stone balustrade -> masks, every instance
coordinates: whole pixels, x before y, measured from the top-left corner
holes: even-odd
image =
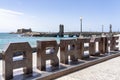
[[[98,56],[102,54],[102,55],[106,54],[111,51],[113,51],[120,50],[115,46],[119,44],[117,41],[119,38],[120,37],[109,37],[111,38],[105,37],[102,37],[98,38],[83,38],[71,39],[63,40],[65,39],[60,40],[60,44],[56,44],[58,43],[54,40],[48,41],[37,41],[37,47],[32,49],[28,42],[16,43],[10,43],[4,52],[3,51],[1,55],[0,53],[0,56],[2,60],[3,72],[2,71],[3,78],[4,80],[8,80],[13,78],[13,70],[19,68],[23,68],[24,73],[25,75],[30,74],[32,74],[33,70],[32,55],[33,52],[36,52],[37,54],[37,69],[41,71],[46,71],[46,61],[48,60],[52,61],[50,63],[52,67],[59,69],[60,62],[61,63],[67,65],[69,64],[69,61],[74,62],[78,62],[78,60],[83,59],[84,59],[85,55],[84,56],[84,51],[88,51],[89,53],[88,58],[92,56]],[[21,55],[22,57],[22,59],[14,60],[14,57],[19,56]],[[60,56],[56,55],[58,54],[59,47],[60,49]],[[86,42],[88,45],[89,46],[85,46]],[[97,47],[98,51],[96,53],[96,49]],[[18,54],[19,52],[19,55],[15,55]],[[96,44],[97,42],[97,46]],[[48,49],[48,53],[47,51]],[[69,57],[70,55],[70,59]]]

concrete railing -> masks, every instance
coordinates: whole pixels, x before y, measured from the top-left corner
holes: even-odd
[[[7,47],[6,51],[2,52],[2,54],[0,54],[0,56],[2,60],[3,64],[2,63],[3,69],[3,74],[2,72],[3,78],[3,79],[8,80],[13,78],[13,71],[14,69],[23,68],[24,74],[31,74],[33,71],[32,65],[33,67],[32,58],[32,54],[33,52],[37,52],[37,69],[41,71],[46,71],[46,60],[50,60],[51,61],[50,63],[52,67],[59,69],[59,65],[60,63],[64,64],[68,64],[69,63],[69,59],[74,62],[77,62],[79,58],[80,59],[82,59],[86,56],[84,56],[84,51],[88,51],[89,52],[88,57],[93,56],[99,55],[107,53],[111,51],[113,51],[120,50],[115,46],[118,45],[117,39],[118,41],[119,37],[102,37],[98,38],[82,38],[72,39],[64,40],[60,40],[60,44],[56,44],[58,43],[54,40],[50,41],[37,41],[37,47],[32,49],[28,42],[16,43],[12,43]],[[19,55],[15,55],[17,54],[22,55],[22,59],[20,60],[14,60],[13,56],[14,57]],[[59,48],[60,48],[60,57],[57,56]],[[85,46],[86,42],[88,45],[89,46]],[[96,47],[99,50],[97,51],[96,52]],[[70,56],[70,58],[67,57]],[[97,42],[97,46],[96,44]],[[50,51],[47,51],[48,50]]]

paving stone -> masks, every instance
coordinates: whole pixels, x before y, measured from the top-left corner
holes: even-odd
[[[120,80],[120,75],[119,77],[120,73],[120,67],[119,69],[120,65],[120,57],[116,57],[118,58],[114,58],[110,60],[100,63],[84,69],[80,70],[70,74],[64,76],[56,79],[57,80]]]

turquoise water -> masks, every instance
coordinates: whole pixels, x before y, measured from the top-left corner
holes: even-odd
[[[3,51],[9,43],[18,42],[29,42],[31,46],[32,47],[36,47],[36,41],[38,40],[42,41],[40,40],[55,40],[59,43],[61,41],[59,40],[63,38],[55,37],[22,37],[18,34],[14,34],[4,33],[0,33],[0,51]],[[64,39],[68,39],[67,35],[65,38],[64,36]]]
[[[31,45],[31,47],[36,47],[36,41],[41,41],[41,40],[56,40],[58,44],[60,42],[60,39],[71,39],[71,38],[69,38],[66,36],[64,38],[59,38],[59,37],[21,37],[19,34],[0,33],[0,53],[1,51],[4,51],[9,43],[13,43],[13,42],[29,42],[30,45]],[[120,38],[119,38],[118,42],[120,42]],[[119,44],[119,47],[120,47],[120,44]],[[119,34],[118,36],[120,36]],[[76,38],[75,36],[74,38]],[[73,39],[73,38],[72,39]]]

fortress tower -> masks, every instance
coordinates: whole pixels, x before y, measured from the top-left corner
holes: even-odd
[[[112,25],[110,23],[110,31],[108,32],[112,33]]]
[[[64,37],[64,25],[60,24],[59,27],[59,37]]]

